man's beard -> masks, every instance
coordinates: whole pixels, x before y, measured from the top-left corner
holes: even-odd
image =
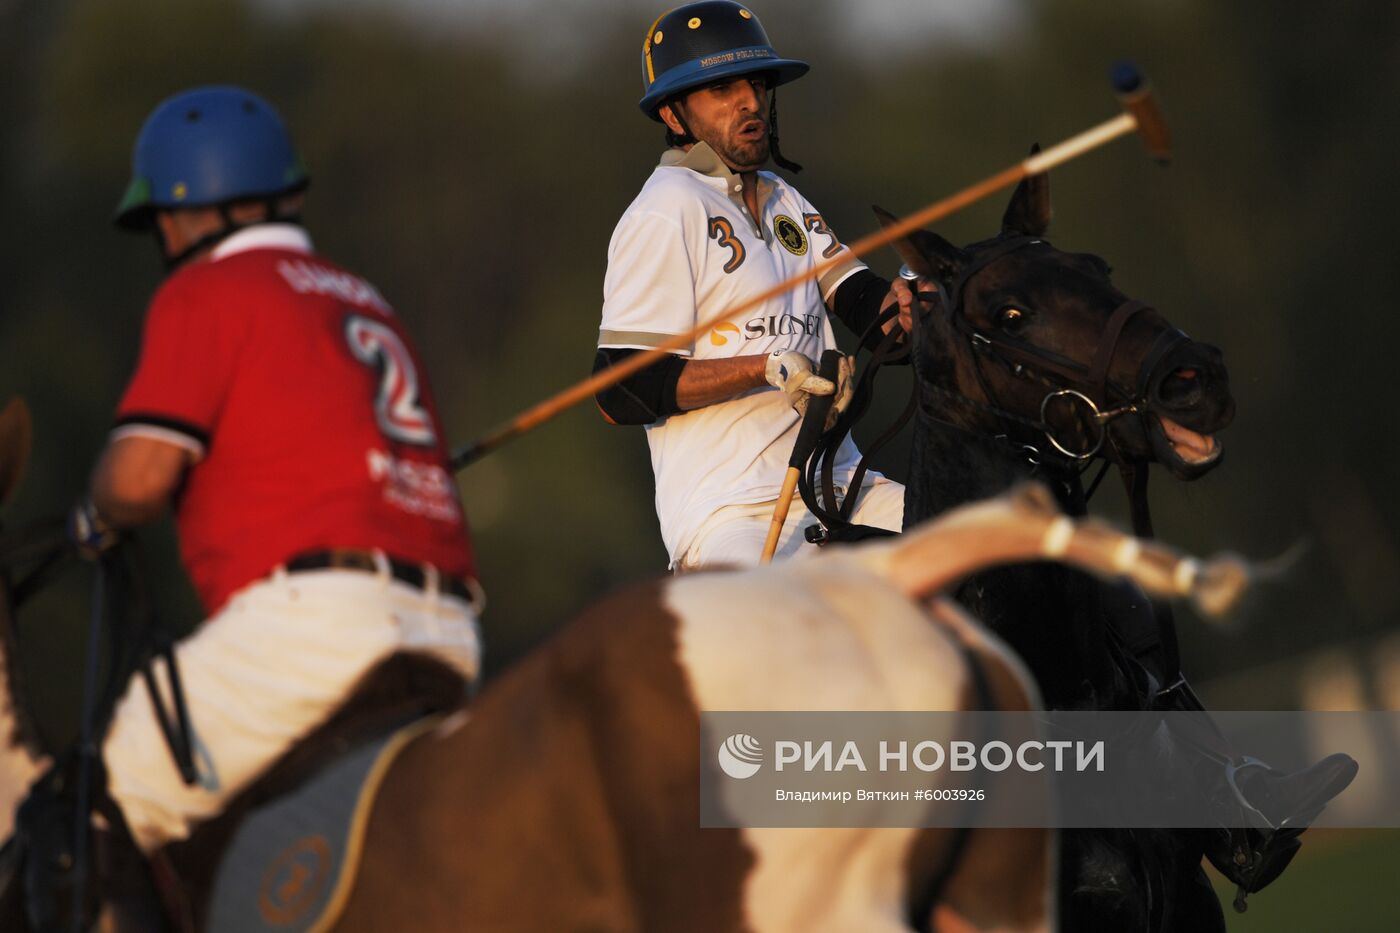
[[[758,170],[769,160],[771,144],[770,137],[765,133],[760,139],[752,141],[741,141],[730,144],[719,142],[710,142],[711,146],[725,163],[734,171],[738,172]]]

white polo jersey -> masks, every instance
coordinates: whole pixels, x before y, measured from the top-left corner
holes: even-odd
[[[845,253],[847,258],[822,275],[717,326],[690,347],[673,353],[698,360],[765,354],[778,350],[797,350],[816,362],[825,350],[836,346],[824,301],[844,279],[866,267],[842,246],[817,210],[784,180],[769,172],[758,173],[759,223],[755,223],[744,203],[740,180],[703,141],[689,150],[669,149],[615,229],[609,247],[599,347],[650,349],[832,257]],[[662,536],[673,560],[680,558],[707,517],[721,507],[777,499],[799,427],[799,418],[782,392],[766,385],[725,401],[663,419],[646,427],[656,481],[656,505]],[[846,486],[860,456],[849,436],[839,451],[835,482]]]

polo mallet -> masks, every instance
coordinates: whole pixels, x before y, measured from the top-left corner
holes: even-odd
[[[696,339],[719,324],[743,314],[809,280],[816,279],[850,257],[861,257],[1032,175],[1043,173],[1137,129],[1150,153],[1161,163],[1169,161],[1169,133],[1146,80],[1131,63],[1121,62],[1112,68],[1112,80],[1124,112],[1117,116],[1015,164],[987,178],[848,245],[848,249],[716,315],[701,321],[685,333],[674,335],[656,347],[635,353],[541,402],[454,453],[449,464],[456,471],[577,404],[654,363],[668,353],[689,348]]]
[[[761,556],[761,563],[769,563],[772,559],[798,483],[803,469],[825,428],[825,420],[835,400],[834,392],[828,395],[810,397],[792,452]],[[836,386],[839,378],[839,368],[843,355],[839,349],[829,349],[823,352],[818,369],[818,375]]]

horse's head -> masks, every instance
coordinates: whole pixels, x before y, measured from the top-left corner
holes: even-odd
[[[1129,299],[1111,284],[1109,265],[1093,254],[1063,252],[1042,239],[1051,216],[1048,177],[1040,174],[1020,183],[1004,216],[1001,235],[960,249],[934,233],[920,230],[894,244],[910,269],[941,284],[945,298],[940,309],[920,321],[916,364],[920,380],[935,390],[924,394],[925,410],[939,419],[979,433],[1001,435],[1042,450],[1050,443],[1077,460],[1097,453],[1122,463],[1159,461],[1178,479],[1195,479],[1221,462],[1222,445],[1212,436],[1231,422],[1235,408],[1220,350],[1188,338],[1154,309]],[[877,209],[886,225],[894,218]]]

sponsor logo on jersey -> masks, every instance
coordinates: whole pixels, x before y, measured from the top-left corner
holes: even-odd
[[[439,521],[455,524],[461,521],[461,512],[455,492],[455,483],[444,468],[436,464],[416,460],[396,458],[385,450],[371,449],[366,452],[368,471],[372,481],[383,484],[383,495],[386,502],[405,511]]]
[[[728,338],[725,334],[732,334],[738,337],[741,332],[739,326],[730,322],[724,322],[717,325],[710,333],[710,340],[713,346],[722,346],[728,344]]]
[[[745,322],[743,328],[745,339],[750,340],[764,337],[798,335],[814,336],[820,333],[821,316],[817,314],[809,314],[798,316],[783,314],[755,318]]]
[[[709,337],[712,346],[728,345],[731,335],[747,341],[768,337],[797,335],[814,336],[821,333],[821,314],[794,315],[784,314],[758,317],[749,320],[740,325],[730,322],[722,322],[711,330]]]
[[[804,255],[808,249],[807,239],[801,227],[790,217],[781,214],[774,217],[773,228],[776,237],[783,247],[795,255]]]

